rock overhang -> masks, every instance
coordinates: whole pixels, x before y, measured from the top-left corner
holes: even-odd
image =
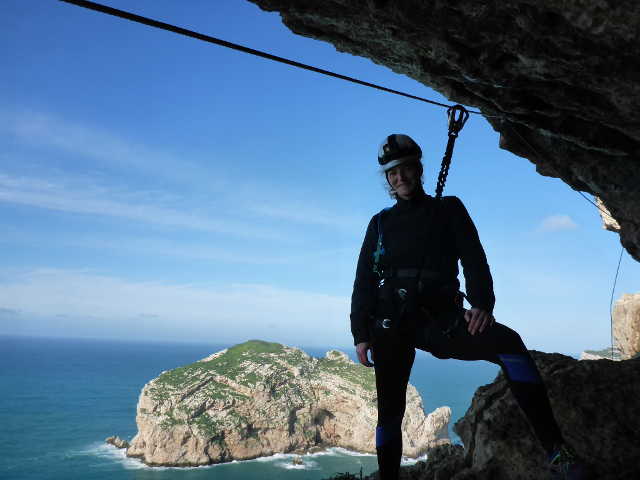
[[[637,53],[640,34],[640,3],[630,0],[506,0],[502,2],[419,0],[317,0],[301,2],[293,0],[249,0],[266,10],[280,12],[283,22],[295,33],[331,43],[340,51],[366,57],[437,90],[452,101],[480,109],[494,129],[500,133],[500,147],[532,161],[541,175],[560,178],[573,189],[590,193],[599,198],[620,226],[621,243],[636,260],[640,260],[640,57]]]

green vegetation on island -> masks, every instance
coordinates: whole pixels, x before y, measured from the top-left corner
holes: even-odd
[[[330,351],[325,358],[314,358],[299,349],[259,340],[250,340],[188,365],[164,372],[149,385],[147,392],[152,399],[163,406],[164,417],[160,425],[162,429],[170,429],[179,425],[189,425],[208,438],[217,438],[225,428],[232,428],[252,430],[251,422],[234,407],[247,406],[254,400],[254,391],[261,391],[274,400],[292,408],[316,403],[319,396],[325,397],[338,391],[353,395],[363,391],[374,401],[375,387],[375,377],[371,370],[350,361],[342,352]],[[214,418],[201,407],[196,409],[195,405],[209,405],[216,401],[221,401],[221,415]],[[322,381],[334,384],[331,388],[323,388]],[[329,379],[337,377],[337,381]]]
[[[318,366],[320,370],[340,377],[351,383],[359,386],[368,391],[375,392],[375,376],[372,370],[355,363],[350,362],[346,362],[340,359],[330,358],[321,358],[318,362]]]

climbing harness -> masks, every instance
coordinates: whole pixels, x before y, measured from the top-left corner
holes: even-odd
[[[438,318],[431,326],[440,330],[444,337],[451,338],[459,328],[459,315],[452,316],[446,313],[447,318],[451,321],[441,322],[440,313],[454,311],[449,308],[455,306],[455,311],[459,313],[463,307],[464,293],[459,291],[459,284],[444,280],[437,265],[432,264],[433,259],[425,251],[419,267],[407,267],[399,268],[388,265],[384,260],[384,256],[387,252],[384,246],[383,238],[382,217],[386,209],[377,215],[378,237],[376,250],[373,255],[374,259],[373,269],[377,276],[376,293],[378,304],[374,321],[374,328],[385,335],[389,332],[406,331],[415,326],[416,314],[421,317],[433,319]],[[440,201],[431,199],[434,204],[430,221],[424,221],[428,231],[440,224],[437,220],[442,205]],[[435,227],[436,242],[434,250],[438,252],[442,245],[442,229]]]
[[[448,118],[448,140],[437,182],[436,189],[436,198],[441,198],[448,174],[452,158],[455,142],[459,134],[469,117],[469,111],[460,104],[448,108],[447,112]]]
[[[375,319],[376,327],[387,331],[391,329],[395,332],[399,328],[403,318],[408,314],[415,312],[419,308],[418,299],[423,293],[425,282],[432,283],[437,280],[438,276],[436,272],[425,269],[426,251],[419,268],[395,268],[389,265],[384,259],[386,252],[384,245],[382,219],[389,206],[376,215],[377,232],[378,236],[375,250],[373,254],[373,270],[377,277],[377,283],[376,287],[380,317]],[[427,222],[430,226],[433,222]]]

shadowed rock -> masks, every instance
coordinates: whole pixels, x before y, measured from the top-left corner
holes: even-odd
[[[640,393],[640,360],[614,361],[607,360],[579,361],[562,355],[532,352],[548,387],[550,400],[565,440],[599,480],[630,478],[640,478],[640,465],[636,462],[640,455],[640,446],[635,439],[640,428],[640,418],[635,400]],[[531,430],[508,390],[506,382],[501,374],[494,383],[478,389],[468,412],[454,427],[466,446],[466,460],[474,470],[481,471],[488,466],[494,469],[494,479],[542,479],[546,461],[544,453],[533,437]]]
[[[601,480],[640,479],[640,445],[637,440],[640,429],[640,417],[636,400],[640,394],[640,358],[626,361],[579,361],[563,355],[531,352],[548,387],[550,400],[565,440],[576,453],[594,479]],[[465,416],[455,424],[455,430],[460,435],[465,447],[454,446],[438,447],[429,452],[428,460],[402,470],[401,479],[424,480],[546,480],[550,478],[545,453],[538,444],[524,416],[512,397],[503,375],[499,374],[494,382],[478,389]],[[366,480],[377,479],[375,473]]]

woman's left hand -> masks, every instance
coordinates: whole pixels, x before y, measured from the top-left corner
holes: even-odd
[[[468,330],[471,335],[475,335],[477,333],[482,333],[486,329],[490,327],[495,321],[494,317],[486,311],[479,308],[471,308],[465,312],[465,319],[468,325]]]

